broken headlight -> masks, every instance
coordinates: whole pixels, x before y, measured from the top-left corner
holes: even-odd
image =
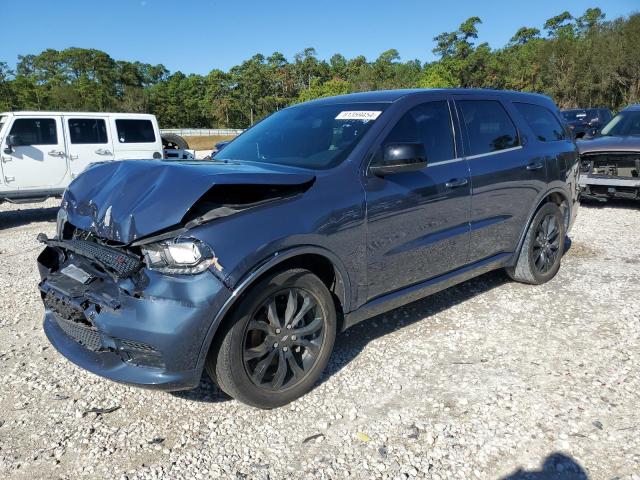
[[[143,254],[146,265],[150,269],[169,274],[195,274],[203,272],[212,265],[221,270],[214,254],[210,247],[199,240],[187,238],[185,239],[179,238],[141,246],[141,250]]]

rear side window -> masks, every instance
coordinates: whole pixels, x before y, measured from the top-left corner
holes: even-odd
[[[118,139],[120,143],[152,143],[156,141],[152,122],[149,120],[120,119],[115,121],[118,135]]]
[[[428,162],[435,162],[455,158],[453,133],[449,108],[446,101],[435,101],[416,106],[407,112],[398,122],[386,138],[385,143],[420,143],[424,145]]]
[[[470,155],[479,155],[498,151],[518,146],[519,142],[516,127],[500,102],[492,100],[462,100],[457,102],[460,107],[467,133],[469,137]]]
[[[107,137],[106,124],[103,119],[69,119],[68,122],[71,144],[104,144],[108,142]]]
[[[554,114],[546,108],[538,105],[515,102],[513,104],[525,120],[535,135],[537,139],[543,142],[550,142],[566,139],[564,128]]]
[[[11,127],[10,135],[17,135],[21,145],[58,145],[57,135],[56,120],[49,118],[29,118],[27,119],[16,119]]]

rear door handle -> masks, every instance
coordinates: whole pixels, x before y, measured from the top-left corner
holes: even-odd
[[[469,181],[465,178],[461,178],[463,179],[453,179],[448,182],[445,183],[445,187],[448,188],[455,188],[467,185]]]
[[[535,162],[527,165],[526,168],[527,170],[532,171],[541,169],[544,167],[544,163],[542,162]]]

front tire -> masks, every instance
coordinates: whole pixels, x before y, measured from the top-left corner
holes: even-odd
[[[564,251],[565,235],[565,222],[560,208],[555,203],[546,203],[538,210],[529,227],[515,266],[506,269],[509,276],[514,280],[524,283],[539,285],[545,283],[553,278],[559,270],[562,256]]]
[[[335,306],[330,292],[319,278],[307,270],[295,269],[274,274],[262,280],[251,289],[227,322],[218,342],[209,354],[206,364],[206,371],[225,393],[247,404],[261,408],[274,408],[287,404],[310,391],[320,377],[328,362],[334,344],[337,323]]]

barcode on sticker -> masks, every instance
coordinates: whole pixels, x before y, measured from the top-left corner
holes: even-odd
[[[375,120],[383,112],[379,111],[342,111],[334,118],[337,120]]]

